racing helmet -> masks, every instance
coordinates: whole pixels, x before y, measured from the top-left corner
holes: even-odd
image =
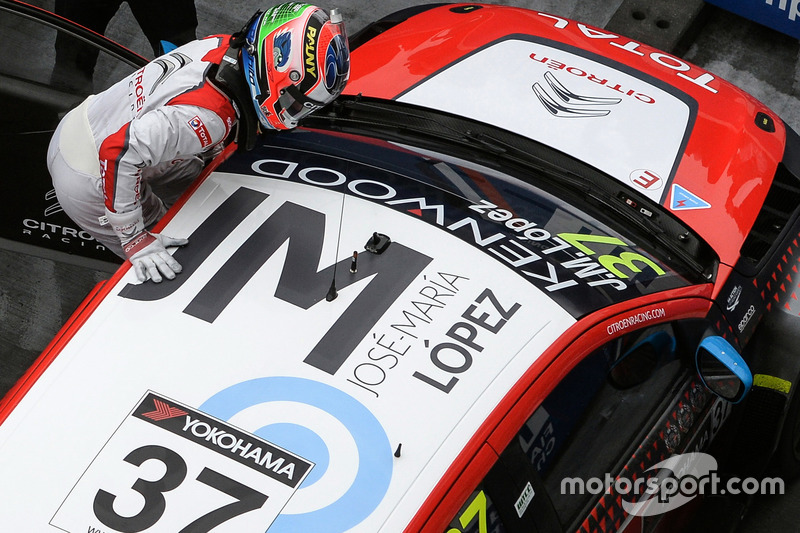
[[[241,55],[244,74],[259,121],[264,128],[282,130],[294,128],[303,117],[333,101],[343,90],[349,77],[350,65],[349,48],[342,18],[337,9],[332,10],[330,16],[321,8],[297,1],[277,5],[255,15],[246,27]]]

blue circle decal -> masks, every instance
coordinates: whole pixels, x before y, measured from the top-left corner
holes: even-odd
[[[214,395],[200,406],[200,410],[225,421],[247,408],[269,402],[294,402],[315,407],[334,417],[347,429],[356,445],[358,456],[358,469],[351,485],[338,500],[324,507],[303,514],[281,514],[269,529],[270,532],[325,531],[346,531],[362,521],[379,505],[387,491],[392,476],[393,456],[391,445],[383,428],[377,419],[366,407],[351,396],[326,384],[306,379],[284,376],[258,378],[234,385]],[[328,465],[333,460],[324,435],[319,435],[299,422],[264,425],[253,433],[316,463],[298,491],[324,478]]]
[[[326,472],[330,459],[330,453],[324,441],[313,431],[303,426],[286,423],[278,423],[265,426],[251,433],[296,454],[313,461],[315,465],[302,484],[302,487],[308,487],[320,479]]]

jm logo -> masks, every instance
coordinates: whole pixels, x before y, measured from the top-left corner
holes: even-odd
[[[256,229],[190,302],[183,312],[212,324],[267,260],[288,240],[288,251],[274,296],[306,310],[324,300],[336,271],[336,287],[340,290],[365,278],[372,279],[305,358],[306,363],[334,375],[358,344],[390,306],[433,259],[394,241],[381,255],[369,253],[360,254],[357,272],[352,273],[350,256],[317,272],[322,253],[326,214],[287,201]],[[127,285],[120,293],[121,297],[141,301],[152,301],[166,298],[179,289],[230,233],[260,204],[268,198],[268,194],[241,187],[218,207],[188,238],[193,245],[176,250],[174,257],[183,267],[182,274],[170,282]]]
[[[547,111],[558,118],[575,118],[602,117],[611,113],[610,109],[605,109],[606,107],[619,104],[622,100],[618,98],[600,97],[576,94],[563,85],[551,72],[547,72],[543,75],[548,88],[543,87],[541,83],[537,82],[531,87]]]

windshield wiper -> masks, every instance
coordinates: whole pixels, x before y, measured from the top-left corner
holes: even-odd
[[[379,137],[385,140],[423,147],[427,150],[439,150],[443,153],[460,156],[467,160],[487,165],[505,172],[513,168],[524,171],[513,174],[539,187],[547,183],[561,191],[558,195],[563,196],[575,204],[593,206],[590,212],[613,227],[624,221],[640,238],[666,254],[668,259],[679,261],[704,280],[712,279],[716,270],[717,258],[709,246],[676,217],[648,198],[627,187],[597,169],[570,156],[526,137],[489,125],[441,112],[394,101],[366,98],[359,96],[341,96],[331,105],[304,119],[303,126]]]

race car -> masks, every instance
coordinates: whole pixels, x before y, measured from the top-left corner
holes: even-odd
[[[261,137],[255,149],[241,154],[231,144],[159,224],[158,230],[191,241],[173,253],[184,269],[172,282],[139,283],[126,264],[95,290],[0,405],[0,522],[6,530],[82,532],[231,531],[389,532],[674,531],[684,526],[703,499],[679,482],[718,473],[756,479],[777,465],[785,479],[800,471],[796,345],[800,172],[797,134],[763,104],[709,72],[623,36],[547,13],[487,4],[438,4],[402,10],[350,36],[352,73],[344,95],[290,132]],[[144,342],[121,342],[133,334]]]

